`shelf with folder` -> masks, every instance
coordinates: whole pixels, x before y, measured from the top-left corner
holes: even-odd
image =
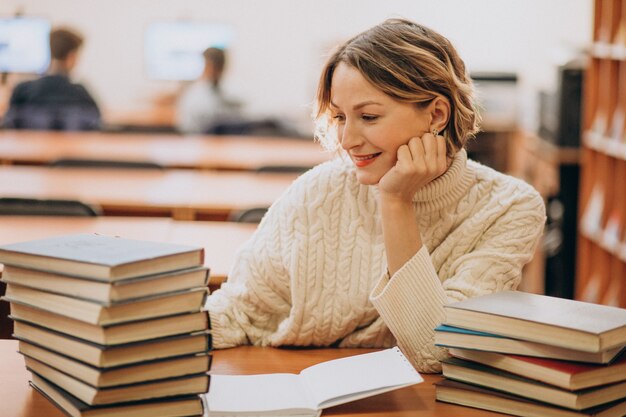
[[[586,178],[581,197],[585,203],[580,220],[579,235],[578,279],[576,297],[586,301],[621,306],[626,305],[626,297],[622,296],[622,288],[626,289],[623,274],[626,269],[626,242],[624,238],[624,221],[626,217],[626,193],[621,180],[626,174],[626,161],[614,158],[600,151],[585,149],[585,169],[595,172],[594,179]]]
[[[595,11],[593,41],[584,91],[584,106],[582,152],[582,171],[579,204],[581,208],[579,223],[576,288],[576,298],[587,301],[626,307],[626,223],[626,188],[623,183],[626,176],[626,0],[596,0],[593,7]]]

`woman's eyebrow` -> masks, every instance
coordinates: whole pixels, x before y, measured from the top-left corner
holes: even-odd
[[[357,104],[353,106],[353,110],[357,110],[368,105],[382,105],[382,103],[370,100],[368,100]],[[331,101],[330,102],[330,106],[338,109],[341,108]]]

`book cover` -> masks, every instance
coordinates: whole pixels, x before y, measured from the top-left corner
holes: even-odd
[[[73,298],[32,289],[13,284],[8,284],[3,299],[12,303],[22,304],[48,311],[77,320],[96,325],[109,325],[177,314],[198,311],[203,307],[208,291],[205,287],[179,291],[173,293],[157,295],[134,300],[121,302],[108,305]]]
[[[145,241],[92,234],[73,234],[0,246],[0,262],[9,265],[108,281],[112,281],[203,265],[204,260],[204,248],[169,243]]]
[[[54,273],[6,265],[2,273],[2,281],[34,289],[86,300],[108,304],[141,298],[149,296],[168,293],[196,287],[204,287],[208,286],[209,268],[201,267],[166,272],[157,274],[111,282],[106,282],[84,278],[80,278]]]
[[[587,352],[506,337],[489,333],[443,325],[439,325],[435,330],[435,345],[450,348],[455,347],[459,348],[530,356],[582,362],[603,364],[610,363],[624,350],[621,346],[601,352]]]
[[[207,393],[209,386],[210,375],[206,374],[196,374],[154,381],[150,381],[120,386],[101,388],[96,388],[82,382],[43,363],[25,356],[26,369],[48,380],[89,405],[100,405],[185,395]]]
[[[587,364],[577,362],[513,355],[508,355],[490,352],[453,348],[448,351],[454,357],[475,362],[563,388],[569,390],[578,390],[626,380],[626,354],[622,354],[616,361],[609,365]]]
[[[100,406],[90,406],[39,375],[33,374],[31,386],[50,401],[63,412],[72,417],[115,417],[129,415],[136,417],[186,417],[202,415],[204,410],[202,402],[199,396],[182,396],[143,401]]]
[[[561,388],[490,367],[456,358],[451,358],[442,361],[443,375],[447,378],[497,390],[570,409],[579,410],[589,408],[610,402],[626,398],[626,381],[603,386],[574,391],[566,390]]]
[[[504,291],[470,299],[444,306],[446,313],[445,325],[493,333],[510,337],[590,352],[598,352],[626,345],[626,309],[607,306],[560,298],[514,291]]]
[[[507,414],[524,417],[621,417],[626,415],[626,400],[621,400],[578,411],[568,409],[497,391],[448,379],[445,379],[436,383],[436,399],[439,401],[492,411]]]
[[[100,388],[124,385],[208,372],[210,369],[212,356],[207,352],[196,354],[156,360],[104,369],[95,367],[24,341],[19,341],[19,352],[26,357],[34,359],[75,378],[91,386]]]
[[[39,346],[88,364],[100,368],[106,368],[177,356],[199,353],[210,351],[212,347],[211,336],[209,332],[198,332],[186,335],[171,336],[157,339],[114,346],[104,346],[36,326],[21,322],[15,322],[15,329],[14,338]]]
[[[106,326],[101,326],[87,323],[43,310],[17,303],[11,303],[11,313],[8,317],[14,320],[32,324],[88,341],[102,345],[116,345],[182,334],[186,334],[198,331],[207,330],[209,326],[208,312],[203,311],[179,314],[170,316]]]

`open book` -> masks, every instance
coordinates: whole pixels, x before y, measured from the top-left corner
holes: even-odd
[[[345,403],[422,382],[422,378],[397,347],[390,349],[328,361],[306,368],[298,374],[287,374],[283,373],[252,375],[212,375],[210,389],[206,398],[210,417],[244,416],[319,416],[322,409]]]

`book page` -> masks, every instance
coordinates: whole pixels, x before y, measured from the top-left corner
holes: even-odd
[[[321,409],[374,395],[406,386],[422,382],[422,378],[409,362],[399,349],[395,347],[381,351],[328,361],[306,368],[300,374],[316,403],[317,407]]]
[[[301,384],[299,374],[275,374],[245,375],[211,375],[210,389],[206,397],[211,416],[218,415],[303,415],[318,415],[315,405]]]

